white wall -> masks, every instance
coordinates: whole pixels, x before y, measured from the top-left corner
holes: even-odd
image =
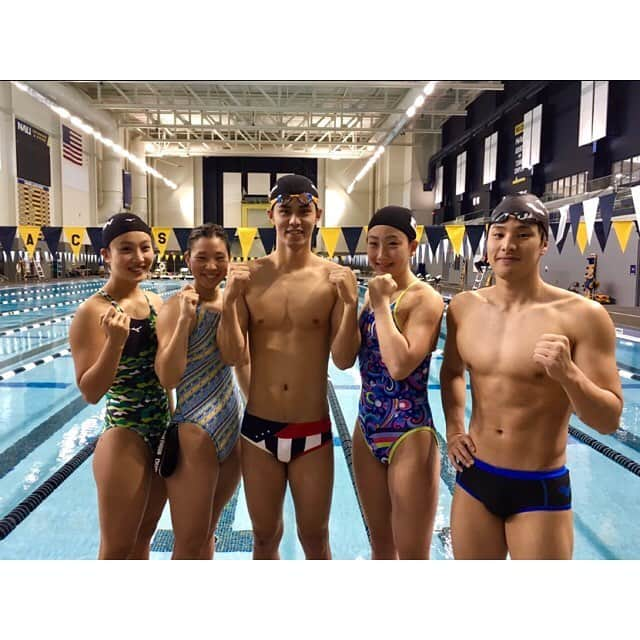
[[[194,179],[197,174],[197,163],[203,164],[201,158],[181,157],[170,157],[165,159],[158,159],[155,164],[157,170],[164,176],[178,185],[176,190],[167,187],[162,180],[152,178],[152,184],[154,208],[151,219],[154,226],[169,227],[191,227],[195,226],[196,197],[194,187]]]

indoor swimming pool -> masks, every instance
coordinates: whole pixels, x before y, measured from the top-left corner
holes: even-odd
[[[0,559],[94,559],[98,550],[98,519],[95,487],[91,466],[91,452],[102,427],[104,401],[88,406],[76,388],[67,335],[73,312],[81,300],[98,290],[105,280],[93,279],[0,289]],[[576,559],[640,559],[640,541],[634,533],[640,522],[640,356],[640,342],[634,335],[619,335],[616,354],[623,384],[625,404],[619,431],[609,437],[599,434],[571,416],[567,453],[573,491]],[[369,545],[352,478],[350,436],[356,418],[360,385],[357,366],[343,372],[330,363],[329,399],[334,431],[335,477],[330,526],[332,552],[335,559],[368,559]],[[446,459],[445,428],[440,396],[439,376],[445,335],[444,328],[433,358],[429,381],[429,393],[442,456],[439,502],[431,548],[432,559],[452,559],[448,518],[456,474]],[[217,532],[216,560],[250,559],[252,546],[250,521],[241,486],[223,512]],[[285,502],[285,532],[280,549],[283,559],[300,559],[305,557],[297,540],[292,499],[288,493]],[[169,559],[173,540],[169,512],[166,506],[152,543],[151,559]],[[150,280],[142,285],[167,298],[184,284],[174,280]],[[467,412],[471,405],[468,391]]]

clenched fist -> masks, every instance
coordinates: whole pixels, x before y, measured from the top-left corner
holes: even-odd
[[[129,335],[130,327],[130,317],[125,313],[117,311],[112,305],[107,311],[100,316],[100,325],[102,326],[108,341],[121,350],[123,348]]]
[[[199,302],[199,295],[191,284],[186,284],[181,290],[178,295],[179,305],[180,319],[191,321],[195,317],[197,306]]]
[[[383,274],[385,275],[376,276],[368,282],[369,299],[372,308],[390,304],[390,299],[394,292],[397,291],[398,287],[393,277],[389,274]]]
[[[541,336],[538,340],[534,349],[533,360],[544,367],[547,375],[558,382],[562,383],[568,376],[573,363],[571,355],[571,344],[568,338],[564,335],[547,333]]]
[[[347,267],[338,267],[331,270],[329,274],[329,281],[335,285],[339,298],[347,305],[356,305],[358,300],[357,283],[355,275],[351,269]]]
[[[248,264],[244,263],[233,263],[229,265],[226,283],[224,290],[224,301],[232,303],[245,294],[249,285],[251,277]]]

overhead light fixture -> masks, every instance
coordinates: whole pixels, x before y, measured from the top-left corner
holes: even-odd
[[[111,149],[118,155],[125,158],[146,172],[159,179],[162,179],[166,185],[172,189],[177,189],[177,185],[163,176],[153,168],[146,164],[145,159],[135,156],[118,144],[107,138],[77,116],[73,115],[66,109],[58,105],[26,84],[16,81],[11,81],[16,88],[28,94],[35,99],[48,107],[62,119],[69,119],[71,123],[89,135],[92,135],[98,142]]]

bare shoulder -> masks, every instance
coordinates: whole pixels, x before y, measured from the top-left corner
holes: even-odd
[[[482,292],[478,291],[464,291],[457,294],[452,298],[448,305],[448,313],[460,314],[473,305],[488,303],[489,299],[487,295],[488,290],[493,287],[482,289]]]
[[[74,322],[81,322],[98,317],[108,309],[111,305],[107,300],[98,294],[94,294],[79,305],[74,315]]]
[[[444,301],[441,295],[427,283],[419,282],[412,286],[410,290],[406,294],[409,299],[409,305],[413,308],[418,308],[424,311],[442,313],[444,309]]]
[[[161,301],[163,314],[171,313],[179,309],[179,291],[165,301]],[[156,305],[155,299],[152,299],[152,304]]]
[[[161,296],[156,293],[149,290],[146,290],[145,292],[149,300],[156,310],[160,310],[158,309],[165,304],[165,303]]]

